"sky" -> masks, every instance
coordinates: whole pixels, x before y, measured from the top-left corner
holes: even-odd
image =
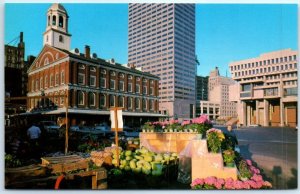
[[[196,4],[196,54],[200,63],[197,69],[197,75],[207,76],[211,70],[218,66],[222,76],[230,75],[228,64],[233,61],[257,57],[262,53],[289,48],[296,50],[298,49],[297,5],[289,4]],[[127,41],[128,29],[128,4],[80,4],[62,3],[69,15],[69,33],[72,34],[71,43],[71,48],[78,48],[83,52],[85,45],[90,45],[92,53],[97,53],[98,57],[106,59],[114,58],[119,63],[123,64],[127,63],[128,39]],[[24,31],[24,39],[26,46],[26,55],[38,55],[42,48],[43,33],[46,27],[46,13],[51,4],[40,4],[36,3],[26,4],[10,4],[5,4],[4,34],[4,44],[8,43],[18,36],[20,31]]]

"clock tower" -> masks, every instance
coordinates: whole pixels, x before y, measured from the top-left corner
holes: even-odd
[[[53,3],[47,12],[47,26],[43,36],[43,45],[47,44],[48,45],[62,49],[68,50],[69,52],[70,48],[71,38],[71,34],[68,33],[68,15],[66,10],[65,9],[62,5],[58,3]]]

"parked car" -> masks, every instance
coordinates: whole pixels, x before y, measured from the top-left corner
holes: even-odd
[[[59,132],[59,130],[60,126],[58,125],[53,121],[40,121],[39,124],[47,133],[56,134],[60,133]]]
[[[115,131],[113,131],[112,132],[111,127],[106,124],[98,124],[100,125],[96,125],[94,128],[95,131],[99,131],[103,132],[105,137],[111,137],[115,136]],[[122,131],[121,130],[118,134],[120,135],[118,136],[124,136],[124,132]]]

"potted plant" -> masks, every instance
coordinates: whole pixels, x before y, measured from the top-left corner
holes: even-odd
[[[241,160],[238,165],[238,171],[240,180],[244,181],[247,180],[252,177],[252,174],[245,160]]]
[[[146,122],[143,126],[142,130],[143,128],[143,132],[154,132],[154,127],[150,122]]]
[[[223,158],[224,162],[227,167],[234,167],[235,165],[234,161],[235,157],[235,154],[233,150],[229,149],[224,151],[223,152]]]
[[[207,138],[207,145],[210,152],[214,153],[218,153],[221,149],[221,144],[225,137],[222,131],[218,129],[212,128],[206,132]]]

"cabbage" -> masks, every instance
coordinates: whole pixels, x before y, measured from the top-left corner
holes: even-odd
[[[125,156],[131,156],[132,155],[132,151],[130,150],[126,150],[125,152]]]
[[[126,165],[124,169],[127,171],[131,170],[130,166]]]
[[[135,169],[137,167],[136,164],[136,160],[131,160],[129,164],[131,169]]]
[[[144,158],[145,161],[150,162],[153,160],[152,156],[148,155],[145,155]]]
[[[163,156],[161,154],[157,154],[154,158],[155,158],[154,161],[159,162],[163,160]]]
[[[126,160],[128,161],[132,160],[132,157],[130,156],[126,156]]]

